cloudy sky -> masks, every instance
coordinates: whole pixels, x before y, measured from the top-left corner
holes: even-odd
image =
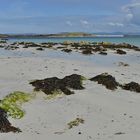
[[[98,32],[130,32],[135,33],[140,32],[140,0],[0,0],[0,33],[47,33],[70,32],[93,32],[91,33]]]

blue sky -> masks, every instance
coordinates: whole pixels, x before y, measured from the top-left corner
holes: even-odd
[[[93,32],[91,33],[98,32],[134,32],[132,33],[140,32],[140,0],[0,0],[0,33],[47,33],[70,32]]]

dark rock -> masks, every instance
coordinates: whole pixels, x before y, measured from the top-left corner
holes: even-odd
[[[5,46],[4,45],[0,45],[0,48],[4,48]]]
[[[134,82],[130,82],[130,83],[122,85],[121,87],[126,90],[128,90],[140,93],[140,85],[138,83]]]
[[[108,89],[113,90],[117,89],[118,84],[119,86],[118,82],[116,82],[115,78],[113,76],[106,74],[108,73],[105,73],[98,75],[90,79],[91,81],[95,81],[96,82],[97,80],[98,84],[102,84],[103,85]]]
[[[42,45],[48,45],[48,43],[44,42],[42,43],[40,44]]]
[[[16,133],[14,132],[21,132],[21,130],[20,129],[13,126],[11,124],[7,118],[7,112],[1,108],[0,109],[0,133],[5,133],[12,132]]]
[[[136,48],[133,50],[137,51],[140,51],[140,48]]]
[[[25,45],[27,43],[25,42],[16,42],[20,45]]]
[[[102,46],[96,46],[94,50],[94,52],[100,52],[107,51],[107,49]]]
[[[45,47],[48,48],[52,48],[54,46],[51,44],[49,44]]]
[[[18,42],[14,42],[10,45],[14,45],[12,46],[17,45],[18,45]]]
[[[119,54],[126,54],[126,52],[122,50],[119,49],[118,48],[116,53]]]
[[[44,49],[40,47],[41,48],[37,48],[36,50],[43,51]]]
[[[4,48],[7,50],[15,50],[20,48],[16,46],[11,46],[11,45]]]
[[[2,43],[6,43],[8,42],[4,40],[0,40],[0,44]]]
[[[137,51],[140,51],[139,47],[125,43],[117,44],[112,44],[108,43],[110,44],[103,44],[104,49],[105,48],[114,49],[129,49]]]
[[[82,52],[82,54],[88,55],[92,54],[92,49],[84,49]]]
[[[60,79],[56,77],[49,78],[42,80],[37,80],[29,83],[31,84],[36,88],[34,89],[38,91],[40,90],[49,95],[49,94],[53,94],[55,91],[59,91],[60,89],[64,94],[68,95],[73,94],[75,93],[73,92],[68,88],[76,89],[74,90],[80,90],[85,88],[82,85],[82,77],[81,75],[73,74],[72,75],[64,77],[63,79]]]
[[[63,49],[62,51],[69,53],[73,51],[70,49]]]
[[[27,47],[40,47],[40,45],[33,42],[24,42],[24,45]]]
[[[98,54],[105,55],[107,55],[107,53],[102,51]]]
[[[59,47],[56,48],[58,49],[65,49],[67,47],[63,46],[59,46]]]
[[[27,46],[23,46],[23,48],[30,48]]]

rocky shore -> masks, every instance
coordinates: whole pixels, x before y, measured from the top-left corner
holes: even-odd
[[[113,53],[122,54],[126,54],[125,49],[137,51],[140,51],[140,47],[138,46],[133,45],[124,43],[118,44],[116,44],[108,42],[87,42],[83,41],[79,42],[74,42],[66,41],[62,43],[52,43],[54,42],[43,43],[25,42],[19,42],[9,43],[5,41],[1,41],[0,44],[0,48],[4,48],[10,50],[14,50],[22,48],[36,48],[36,50],[42,51],[47,48],[51,49],[60,50],[67,53],[71,53],[72,51],[81,53],[86,55],[90,55],[93,54],[98,53],[102,55],[107,55],[107,51],[112,50],[115,52]]]

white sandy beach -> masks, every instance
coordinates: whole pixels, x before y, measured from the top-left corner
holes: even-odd
[[[140,113],[139,109],[140,105],[140,96],[138,93],[127,91],[120,89],[120,88],[114,91],[110,91],[103,86],[91,81],[87,80],[84,83],[85,90],[76,90],[74,95],[58,97],[58,98],[47,100],[43,98],[48,96],[41,92],[37,93],[36,98],[26,103],[22,106],[26,113],[24,117],[20,120],[9,118],[10,122],[15,126],[20,128],[23,131],[20,133],[0,133],[0,140],[133,140],[140,140]],[[105,63],[105,65],[100,64],[100,61],[104,62],[107,56],[101,56],[97,55],[92,57],[101,57],[101,59],[96,59],[92,61],[81,61],[79,60],[59,58],[45,57],[34,56],[30,57],[8,57],[0,56],[0,97],[1,99],[5,96],[14,91],[21,91],[25,92],[32,93],[34,88],[28,82],[35,79],[42,79],[50,77],[57,77],[62,78],[68,75],[76,73],[84,76],[90,78],[102,73],[107,72],[115,77],[118,82],[122,83],[134,81],[140,83],[140,57],[139,52],[130,52],[129,50],[127,55],[135,59],[131,61],[127,58],[130,58],[125,56],[120,56],[122,61],[130,65],[127,67],[117,65],[121,61],[117,59],[111,59],[111,56],[109,61],[110,65]],[[79,126],[68,129],[67,123],[68,123],[78,117],[82,118],[85,120],[84,124],[80,124]]]

